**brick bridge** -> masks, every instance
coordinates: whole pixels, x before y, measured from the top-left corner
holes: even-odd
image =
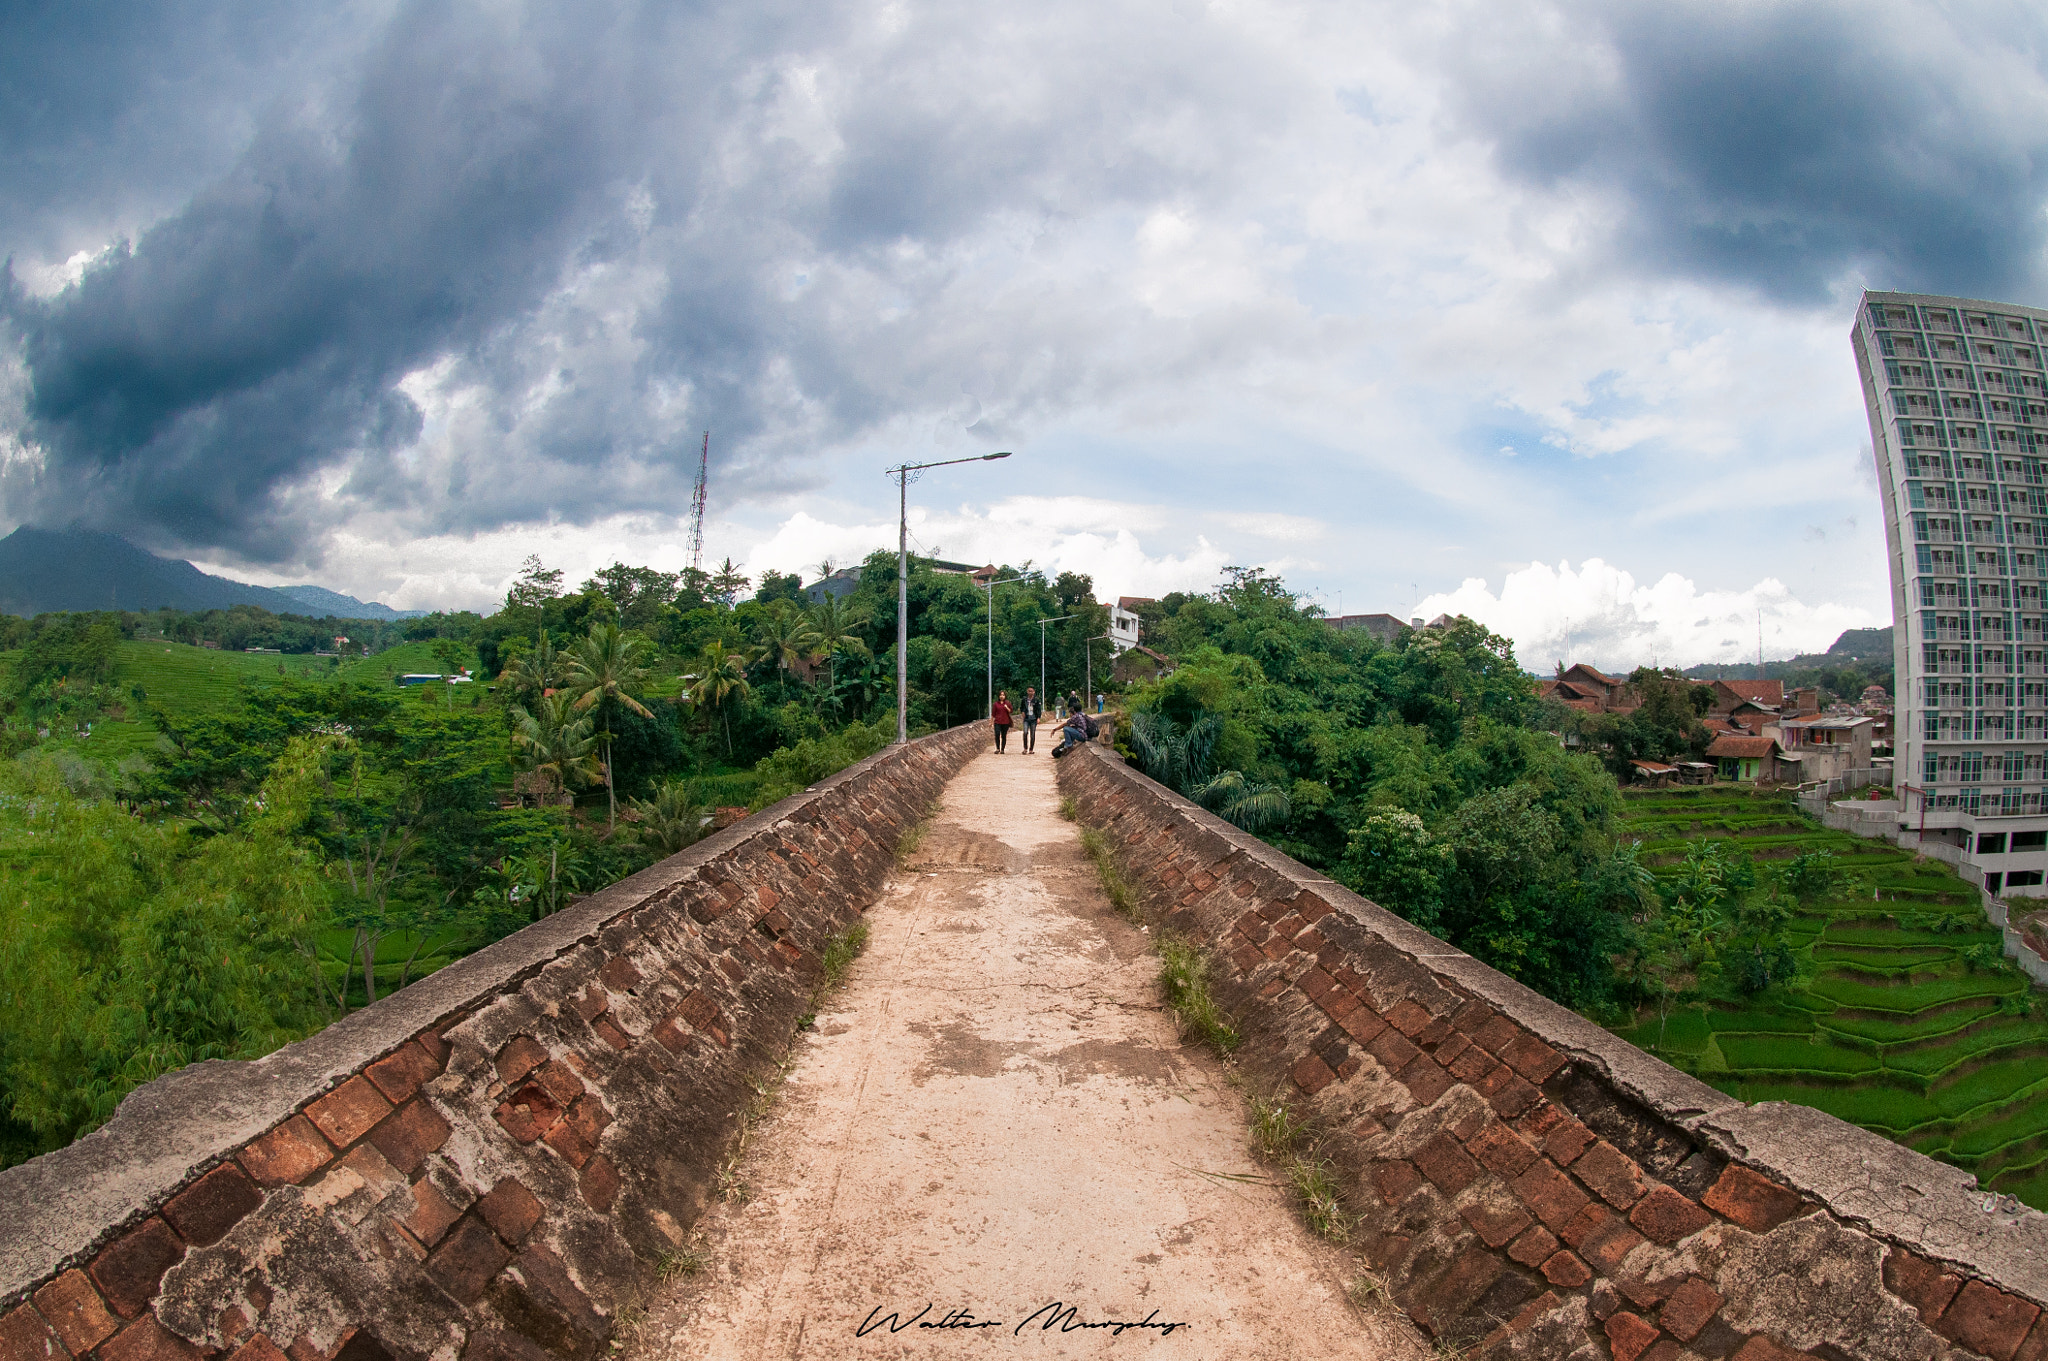
[[[259,1062],[199,1064],[135,1092],[103,1130],[0,1176],[0,1361],[229,1357],[236,1361],[589,1361],[596,1356],[912,1355],[963,1347],[1087,1356],[1139,1347],[1193,1357],[1426,1356],[1446,1348],[1504,1356],[2026,1359],[2048,1355],[2048,1217],[1980,1192],[1968,1176],[1804,1107],[1742,1104],[1676,1072],[1153,784],[1094,746],[1053,768],[1044,757],[984,755],[978,726],[894,748]],[[1228,1067],[1178,1040],[1159,999],[1151,940],[1169,930],[1206,951],[1213,989],[1244,1040]],[[1282,1167],[1321,1169],[1354,1223],[1341,1249],[1304,1229]],[[1067,797],[1141,897],[1142,928],[1113,913],[1058,803]],[[1254,1097],[1308,1121],[1290,1165],[1251,1158],[1246,1134]],[[844,990],[820,995],[822,951],[864,918],[873,942]],[[896,853],[942,792],[944,803],[913,854]]]

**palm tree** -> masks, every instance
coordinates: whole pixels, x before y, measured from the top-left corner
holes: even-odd
[[[625,635],[614,622],[595,624],[587,637],[576,644],[568,659],[568,689],[576,694],[573,706],[579,713],[599,704],[619,703],[641,717],[652,717],[651,712],[628,692],[645,684],[649,672],[643,660],[648,646],[643,640]],[[616,826],[616,803],[611,755],[613,735],[608,729],[599,735],[605,746],[604,772],[608,803],[608,828]]]
[[[750,686],[745,676],[745,659],[740,653],[728,651],[723,640],[715,639],[706,644],[701,654],[696,672],[686,693],[693,704],[715,710],[724,721],[729,757],[733,750],[727,706],[731,698],[745,699],[750,693]]]
[[[819,637],[802,613],[785,605],[764,617],[755,629],[756,650],[754,660],[772,662],[778,670],[793,671],[808,664],[819,652]]]
[[[855,631],[868,622],[869,614],[864,607],[848,605],[843,598],[829,595],[808,612],[809,627],[817,639],[817,648],[828,662],[828,684],[836,689],[836,656],[842,652],[861,657],[869,656],[869,648]]]
[[[663,857],[674,855],[703,837],[710,820],[710,809],[699,801],[692,786],[683,781],[668,781],[657,788],[653,800],[631,800],[631,808],[639,818],[631,833],[639,843]]]
[[[526,771],[539,773],[564,791],[595,779],[598,771],[592,718],[576,716],[566,695],[557,694],[540,697],[532,709],[516,705],[509,711],[514,724],[512,738],[518,764]]]
[[[1291,802],[1287,791],[1278,785],[1249,781],[1239,770],[1228,770],[1190,791],[1189,798],[1243,830],[1256,833],[1268,826],[1283,822],[1291,815]]]
[[[529,706],[560,685],[563,679],[564,659],[543,631],[535,650],[517,655],[505,666],[500,676],[500,684],[509,689],[518,702]]]

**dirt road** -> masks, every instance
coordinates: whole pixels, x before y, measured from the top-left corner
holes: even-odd
[[[1208,1054],[1181,1046],[1159,996],[1148,938],[1111,911],[1070,823],[1061,820],[1049,755],[1029,756],[982,755],[951,783],[927,838],[870,912],[871,946],[800,1047],[781,1095],[738,1169],[749,1198],[718,1207],[701,1228],[705,1265],[654,1303],[624,1355],[631,1358],[831,1358],[855,1356],[1147,1356],[1215,1360],[1427,1356],[1406,1322],[1355,1309],[1343,1294],[1355,1264],[1301,1227],[1270,1171],[1248,1154],[1246,1104]]]

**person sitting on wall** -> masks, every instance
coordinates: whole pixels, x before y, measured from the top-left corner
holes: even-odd
[[[1076,706],[1071,708],[1061,731],[1062,743],[1053,753],[1054,758],[1058,759],[1074,748],[1086,743],[1090,737],[1088,717],[1082,709]]]

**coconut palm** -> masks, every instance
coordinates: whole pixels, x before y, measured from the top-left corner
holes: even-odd
[[[1286,821],[1292,811],[1288,792],[1276,784],[1254,783],[1237,770],[1228,770],[1194,789],[1190,795],[1192,800],[1244,830],[1256,833],[1268,826]]]
[[[517,655],[502,670],[499,683],[508,690],[518,703],[530,706],[551,690],[559,687],[564,679],[565,660],[544,632],[534,650]]]
[[[817,641],[817,649],[828,663],[828,685],[836,689],[836,658],[842,653],[862,658],[869,656],[869,649],[856,630],[868,622],[869,614],[864,607],[849,605],[843,598],[828,595],[808,612],[808,624]]]
[[[532,709],[516,705],[509,711],[514,724],[512,738],[517,762],[524,771],[537,773],[557,787],[566,790],[596,779],[599,765],[595,752],[596,740],[592,733],[593,719],[575,714],[566,695],[557,694],[540,697]]]
[[[711,810],[697,799],[694,787],[683,781],[668,781],[657,788],[653,800],[631,800],[631,807],[638,820],[631,833],[639,843],[662,857],[676,854],[704,836],[711,820]]]
[[[714,639],[704,646],[694,675],[686,678],[690,683],[686,693],[693,704],[717,712],[723,721],[730,755],[733,749],[729,723],[728,704],[734,699],[746,699],[751,689],[745,675],[745,658],[740,653],[728,651],[723,640]]]
[[[651,711],[628,692],[645,684],[649,673],[644,661],[648,648],[643,640],[625,635],[614,622],[594,625],[588,636],[577,643],[567,658],[567,691],[576,695],[572,707],[580,713],[600,704],[619,704],[642,717],[651,717]],[[616,827],[616,804],[611,754],[613,734],[607,729],[598,735],[605,749],[604,772],[608,804],[608,827]]]
[[[809,620],[799,611],[785,605],[765,616],[755,628],[755,662],[771,662],[780,671],[795,671],[808,665],[820,653],[819,639]]]

